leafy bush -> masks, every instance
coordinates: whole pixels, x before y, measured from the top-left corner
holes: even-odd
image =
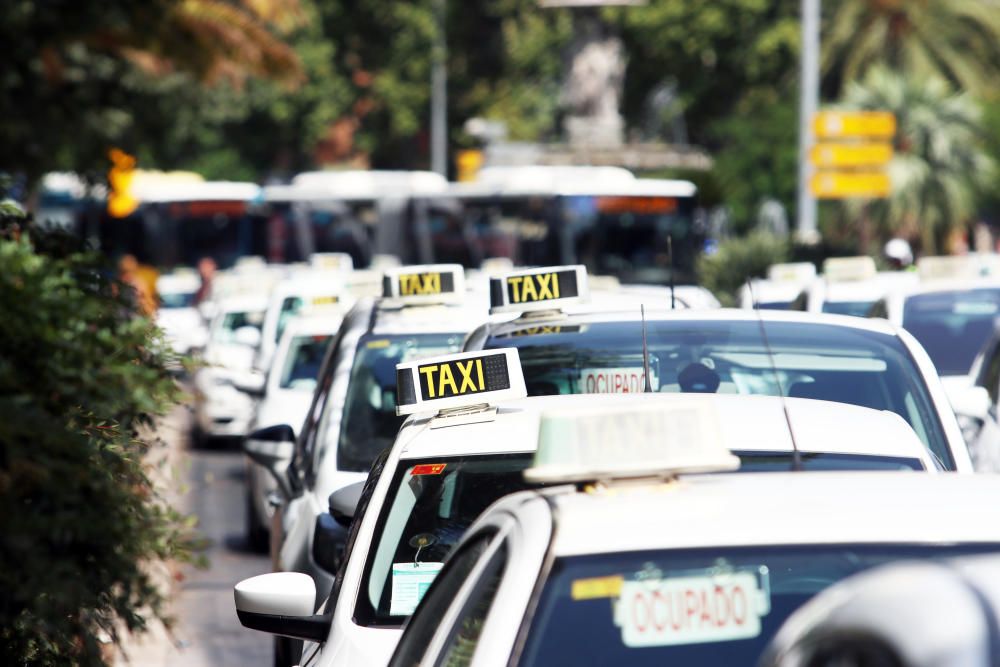
[[[164,412],[178,392],[166,369],[166,346],[150,321],[137,315],[125,288],[107,277],[112,274],[97,255],[82,250],[67,238],[33,229],[22,221],[12,222],[10,208],[0,212],[0,501],[0,665],[102,665],[106,659],[100,638],[119,639],[118,628],[141,632],[149,615],[162,618],[162,597],[143,566],[153,560],[191,557],[188,523],[157,495],[145,457],[154,444],[142,438],[155,416]]]
[[[749,277],[761,277],[765,275],[768,267],[772,264],[787,261],[790,252],[789,243],[769,233],[761,231],[755,231],[745,237],[733,238],[722,241],[714,254],[702,256],[698,261],[697,270],[700,284],[711,290],[725,306],[734,305],[741,287]]]

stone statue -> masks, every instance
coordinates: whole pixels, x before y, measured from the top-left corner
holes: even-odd
[[[565,127],[570,143],[577,144],[619,145],[622,141],[623,121],[619,111],[619,102],[622,94],[626,65],[623,46],[619,38],[605,33],[597,15],[581,11],[574,16],[575,37],[570,50],[566,77],[561,96],[562,105],[566,110]]]

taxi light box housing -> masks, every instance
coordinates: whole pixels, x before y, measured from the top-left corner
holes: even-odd
[[[458,264],[435,264],[431,265],[415,265],[387,268],[383,277],[383,299],[390,304],[408,305],[447,304],[462,303],[466,289],[464,268]]]
[[[491,350],[462,353],[415,360],[397,365],[397,415],[470,407],[528,397],[516,347]]]
[[[533,466],[525,471],[525,479],[537,483],[570,483],[653,477],[669,478],[679,474],[738,470],[741,461],[724,445],[718,425],[719,414],[710,401],[681,397],[669,400],[644,401],[638,396],[634,404],[626,407],[599,408],[592,404],[583,408],[551,410],[541,414],[538,445]]]
[[[507,313],[522,313],[557,310],[565,305],[589,302],[589,289],[585,267],[581,265],[568,265],[545,267],[515,271],[490,279],[490,314]]]
[[[828,283],[839,283],[868,280],[877,277],[877,268],[873,258],[867,256],[858,257],[836,257],[826,259],[823,264],[823,275]]]

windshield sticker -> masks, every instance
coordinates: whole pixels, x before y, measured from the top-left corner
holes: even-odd
[[[371,340],[366,343],[366,349],[383,349],[389,347],[391,341],[387,339],[382,339],[380,340]]]
[[[961,315],[991,315],[996,313],[998,309],[997,304],[989,302],[959,302],[955,303],[953,310],[954,314]]]
[[[426,475],[440,475],[445,469],[447,464],[443,463],[437,464],[421,464],[414,466],[411,472],[411,476]]]
[[[624,579],[621,575],[602,577],[573,580],[571,587],[571,596],[573,600],[585,600],[605,598],[616,598],[620,596]]]
[[[615,394],[628,393],[642,393],[644,389],[644,373],[642,367],[620,367],[616,368],[585,368],[580,371],[580,390],[585,393],[611,393]],[[659,391],[659,381],[655,374],[651,372],[650,383],[653,391]]]
[[[419,563],[394,563],[392,567],[392,579],[390,609],[390,616],[410,616],[444,564],[439,562],[421,562]]]
[[[320,306],[337,304],[339,301],[339,296],[317,296],[312,298],[312,305],[316,306]]]
[[[739,572],[719,576],[689,577],[624,582],[615,611],[615,624],[621,627],[623,643],[629,647],[663,646],[714,642],[753,638],[761,633],[761,617],[770,611],[770,600],[768,594],[758,588],[757,578],[753,573]]]

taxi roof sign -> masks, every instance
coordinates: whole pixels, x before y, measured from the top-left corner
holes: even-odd
[[[490,279],[490,314],[505,313],[521,313],[554,310],[566,305],[589,301],[589,291],[586,269],[583,265],[567,265],[518,270]]]
[[[834,257],[826,259],[823,264],[823,275],[827,282],[834,283],[868,280],[877,276],[877,269],[874,259],[869,256],[860,256],[856,257]]]
[[[1000,256],[992,254],[985,254],[973,253],[967,255],[945,256],[933,256],[921,257],[917,262],[918,274],[921,280],[962,279],[973,279],[1000,275]]]
[[[784,263],[771,265],[768,270],[768,279],[777,282],[807,282],[816,277],[816,267],[810,262],[801,262],[797,263]]]
[[[632,406],[602,408],[589,404],[583,408],[546,411],[541,417],[538,445],[533,466],[524,472],[528,481],[541,483],[590,482],[649,477],[671,477],[683,473],[728,471],[740,468],[739,459],[725,447],[718,424],[718,416],[713,405],[703,400],[681,397],[668,401],[638,401]]]
[[[446,355],[397,364],[397,416],[421,412],[469,407],[528,397],[516,347]]]
[[[353,257],[349,253],[333,252],[329,253],[313,253],[310,257],[309,262],[312,267],[318,269],[336,271],[349,272],[354,269]]]
[[[402,305],[415,305],[453,303],[462,302],[465,291],[465,270],[460,264],[430,264],[393,267],[385,269],[383,280],[383,298]]]

